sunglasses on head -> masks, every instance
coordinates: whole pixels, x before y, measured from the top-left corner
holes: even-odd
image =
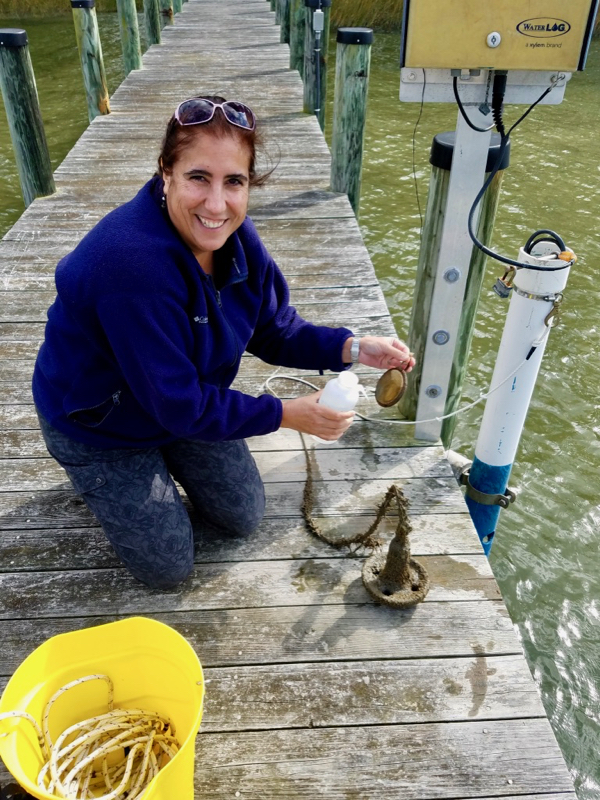
[[[245,104],[235,101],[224,101],[219,103],[203,98],[192,98],[181,102],[175,111],[174,117],[181,126],[201,124],[209,122],[214,116],[216,109],[220,108],[227,121],[231,124],[252,132],[256,126],[256,119],[253,111]]]

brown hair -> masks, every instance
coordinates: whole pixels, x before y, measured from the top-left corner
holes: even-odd
[[[227,136],[238,140],[241,145],[246,147],[250,155],[249,170],[249,180],[251,186],[261,186],[272,173],[273,168],[258,176],[256,170],[257,151],[263,148],[263,138],[258,126],[252,131],[233,125],[228,121],[220,108],[216,108],[211,120],[202,124],[182,126],[173,115],[169,121],[162,141],[160,153],[158,159],[158,174],[162,176],[165,172],[170,173],[181,155],[200,133],[204,133],[220,138]],[[217,103],[226,102],[225,98],[218,96],[196,96],[200,99],[204,99]]]

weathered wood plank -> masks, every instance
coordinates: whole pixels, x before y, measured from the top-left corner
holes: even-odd
[[[412,610],[401,611],[372,604],[286,607],[202,610],[167,613],[163,610],[154,614],[147,610],[144,614],[170,625],[186,637],[206,667],[305,662],[360,661],[399,659],[516,655],[522,653],[510,619],[502,601],[477,602],[425,603]],[[69,617],[20,618],[2,621],[2,647],[0,651],[0,674],[9,675],[27,655],[49,637],[131,616],[126,608],[118,615],[110,615],[98,606],[93,615],[88,617],[75,614]],[[472,623],[477,618],[476,632]]]
[[[497,657],[475,656],[470,658],[389,662],[303,664],[221,668],[206,670],[207,690],[202,727],[203,732],[267,730],[274,728],[300,728],[407,724],[411,723],[545,717],[544,710],[526,664],[521,657]],[[243,702],[232,702],[232,698],[243,698]]]
[[[401,800],[477,798],[487,795],[498,797],[536,792],[548,786],[567,792],[572,790],[571,781],[548,722],[535,720],[498,721],[353,728],[211,734],[201,735],[198,744],[195,787],[199,796],[207,799],[238,796],[259,797],[264,800],[283,797],[310,798],[325,796],[330,800]]]
[[[0,530],[0,572],[118,568],[120,563],[100,527],[70,529]],[[243,561],[321,558],[348,558],[349,552],[347,548],[334,549],[308,533],[302,520],[290,518],[283,523],[276,519],[266,519],[252,536],[236,542],[233,548],[230,540],[216,536],[202,538],[195,556],[196,563],[217,563],[223,561]],[[410,518],[413,529],[410,539],[411,552],[415,555],[464,554],[481,555],[481,547],[467,512],[455,515],[421,515]],[[323,518],[318,520],[321,531],[339,538],[364,533],[375,517]],[[379,527],[378,536],[385,546],[395,533],[396,521],[392,518],[385,518]],[[201,526],[196,523],[195,527],[201,536]]]
[[[95,526],[94,520],[81,499],[75,494],[64,476],[50,491],[13,491],[0,493],[0,529],[73,528]],[[332,487],[319,483],[315,484],[315,504],[313,516],[318,519],[324,517],[371,516],[377,506],[382,500],[389,485],[387,481],[370,481],[357,488],[350,482],[339,481]],[[426,514],[464,514],[466,506],[452,479],[415,480],[399,481],[411,504],[411,513],[415,515]],[[296,517],[300,514],[303,486],[296,483],[267,483],[265,487],[267,506],[265,514],[267,519]]]
[[[202,723],[203,733],[291,728],[335,727],[349,725],[405,724],[419,722],[465,721],[483,719],[544,717],[544,710],[526,664],[521,657],[474,656],[439,660],[373,661],[362,663],[327,662],[310,664],[247,666],[205,669],[206,693]],[[0,691],[6,680],[0,677]]]
[[[379,448],[369,450],[340,448],[335,450],[329,449],[325,446],[310,451],[310,461],[314,481],[386,481],[390,483],[405,479],[451,477],[452,472],[448,462],[440,458],[437,452],[430,453],[428,448],[408,448],[401,450],[393,448]],[[51,488],[58,482],[64,482],[64,471],[47,453],[43,458],[5,458],[0,461],[0,491],[30,490]],[[299,449],[295,451],[274,450],[270,451],[256,450],[254,455],[264,482],[280,482],[305,481],[307,475],[305,452]]]
[[[359,564],[349,559],[301,559],[292,561],[283,561],[205,564],[196,565],[190,577],[178,588],[167,591],[151,591],[138,582],[124,569],[116,569],[27,573],[0,573],[0,619],[11,619],[35,615],[45,617],[93,614],[99,607],[107,614],[119,614],[126,608],[129,614],[183,610],[192,610],[196,608],[217,609],[226,604],[228,608],[263,608],[272,606],[351,604],[372,602],[361,581]],[[491,573],[486,557],[482,555],[422,556],[422,562],[429,574],[431,586],[425,602],[438,602],[499,599],[500,593]]]

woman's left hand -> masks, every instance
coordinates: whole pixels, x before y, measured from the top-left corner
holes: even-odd
[[[368,366],[383,370],[396,368],[409,373],[415,365],[415,360],[405,343],[393,337],[385,337],[365,336],[360,338],[359,363]],[[343,361],[347,363],[351,360],[350,355],[351,338],[345,342],[343,352]]]

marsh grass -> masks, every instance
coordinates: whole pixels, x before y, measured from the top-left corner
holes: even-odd
[[[71,5],[69,0],[0,0],[0,17],[10,17],[14,18],[27,17],[40,17],[54,15],[63,13],[71,14]],[[97,12],[112,12],[116,11],[116,0],[96,0],[95,5]],[[137,0],[138,12],[143,9],[142,0]]]
[[[333,0],[331,15],[332,23],[337,27],[370,27],[376,30],[400,30],[402,19],[403,0]]]

